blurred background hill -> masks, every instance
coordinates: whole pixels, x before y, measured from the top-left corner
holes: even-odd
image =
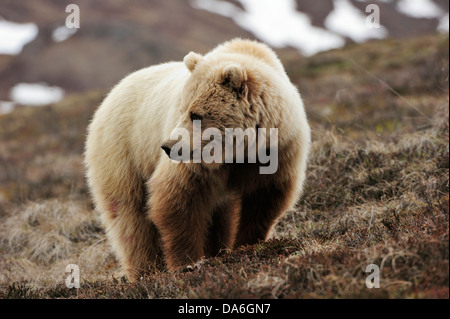
[[[448,31],[448,20],[449,2],[445,0],[408,0],[374,1],[379,7],[381,28],[377,30],[364,28],[365,10],[369,2],[358,0],[285,0],[281,1],[261,0],[131,0],[63,1],[49,0],[30,1],[22,0],[3,0],[0,4],[0,22],[27,24],[31,37],[20,52],[13,54],[1,54],[8,51],[0,46],[0,101],[23,101],[12,93],[13,87],[21,83],[42,83],[60,88],[67,93],[96,89],[108,89],[127,74],[135,70],[152,64],[181,59],[189,51],[207,52],[219,43],[234,37],[242,37],[262,40],[275,47],[281,55],[309,55],[329,49],[340,47],[349,42],[362,42],[375,38],[401,38]],[[69,3],[76,3],[80,9],[81,25],[73,35],[63,27],[68,14],[64,10]]]

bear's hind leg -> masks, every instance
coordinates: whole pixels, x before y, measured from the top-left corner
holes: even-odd
[[[162,254],[160,247],[157,229],[145,216],[143,212],[137,209],[130,204],[122,203],[118,207],[114,218],[105,223],[107,232],[106,233],[115,252],[129,280],[133,281],[145,273],[151,270],[160,269],[162,262]]]
[[[104,207],[98,207],[102,213],[102,217],[106,230],[106,234],[117,257],[129,280],[133,281],[146,272],[162,267],[163,260],[158,231],[153,223],[147,217],[143,203],[146,201],[146,196],[143,183],[136,182],[136,189],[130,190],[121,196],[117,192],[114,196],[109,194],[103,199]]]

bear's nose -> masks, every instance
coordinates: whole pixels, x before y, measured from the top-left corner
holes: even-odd
[[[170,154],[171,148],[164,144],[161,146],[161,147],[169,157],[170,159]]]

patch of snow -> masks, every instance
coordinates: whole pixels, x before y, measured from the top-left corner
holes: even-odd
[[[363,42],[372,39],[381,39],[388,36],[388,32],[386,28],[382,26],[379,28],[371,28],[366,22],[367,16],[357,8],[348,0],[333,0],[334,10],[327,16],[324,23],[326,28],[343,36],[349,37],[356,42]]]
[[[68,28],[65,26],[60,26],[55,29],[52,34],[52,39],[56,42],[61,42],[66,40],[77,32],[78,29],[74,28]]]
[[[446,15],[441,18],[439,24],[437,28],[438,31],[444,33],[448,33],[449,31],[449,14],[447,13]]]
[[[442,10],[433,2],[430,0],[398,0],[396,7],[398,11],[404,14],[414,18],[426,18],[430,19],[437,18],[441,18],[444,14]]]
[[[15,103],[11,101],[0,101],[0,115],[3,114],[11,113],[13,110],[15,106]]]
[[[232,18],[236,15],[240,15],[245,14],[238,7],[230,3],[225,1],[213,0],[191,0],[191,6],[196,9],[201,9],[220,15],[227,17]]]
[[[240,26],[244,29],[252,33],[261,40],[274,47],[283,47],[290,46],[299,49],[304,55],[312,55],[319,52],[341,47],[345,44],[345,40],[340,36],[324,29],[312,26],[310,18],[307,15],[296,10],[296,4],[294,0],[239,0],[245,9],[243,10],[236,6],[228,2],[217,0],[194,0],[190,2],[194,8],[206,10],[232,19]]]
[[[55,86],[51,87],[44,83],[19,83],[12,88],[10,93],[10,97],[12,101],[20,104],[29,105],[33,105],[37,106],[44,105],[57,102],[61,100],[64,96],[64,89]]]
[[[375,0],[377,1],[371,0],[356,0],[359,2],[369,2],[375,4],[377,3],[375,2],[390,3],[392,2],[392,0]]]
[[[35,39],[38,33],[38,28],[36,24],[32,23],[17,23],[11,22],[0,18],[0,54],[15,55],[19,54],[22,50],[25,45]]]

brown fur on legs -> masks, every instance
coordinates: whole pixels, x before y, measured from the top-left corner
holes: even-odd
[[[156,170],[152,178],[151,187],[159,190],[150,194],[149,217],[156,225],[161,235],[165,259],[169,269],[173,270],[196,261],[205,255],[205,244],[208,233],[208,227],[212,220],[212,212],[217,196],[213,195],[218,189],[212,185],[215,180],[199,179],[184,166],[168,162],[162,162]],[[184,181],[189,181],[188,185]]]
[[[205,245],[205,255],[208,257],[214,257],[222,250],[230,250],[233,248],[237,230],[239,218],[240,205],[240,201],[236,195],[233,194],[221,201],[214,207],[211,224],[209,226],[207,239]]]
[[[134,191],[129,193],[127,197],[121,196],[116,192],[115,195],[110,195],[104,198],[101,195],[97,196],[97,200],[110,204],[103,208],[103,205],[98,204],[97,207],[102,213],[102,218],[106,226],[106,234],[129,280],[133,281],[147,272],[153,269],[161,269],[164,267],[162,251],[158,231],[153,223],[147,218],[145,200],[145,195],[139,195],[146,193],[144,184],[136,180]]]
[[[148,220],[142,211],[133,210],[129,207],[123,207],[118,213],[117,217],[109,222],[109,226],[107,230],[107,236],[115,250],[122,266],[129,280],[133,281],[152,270],[163,269],[163,258],[160,246],[158,232],[154,224]]]
[[[272,185],[258,189],[250,193],[243,196],[240,214],[240,220],[234,247],[238,247],[242,245],[251,244],[266,240],[271,229],[281,214],[285,212],[289,204],[290,188],[287,184],[281,185],[272,184]]]

